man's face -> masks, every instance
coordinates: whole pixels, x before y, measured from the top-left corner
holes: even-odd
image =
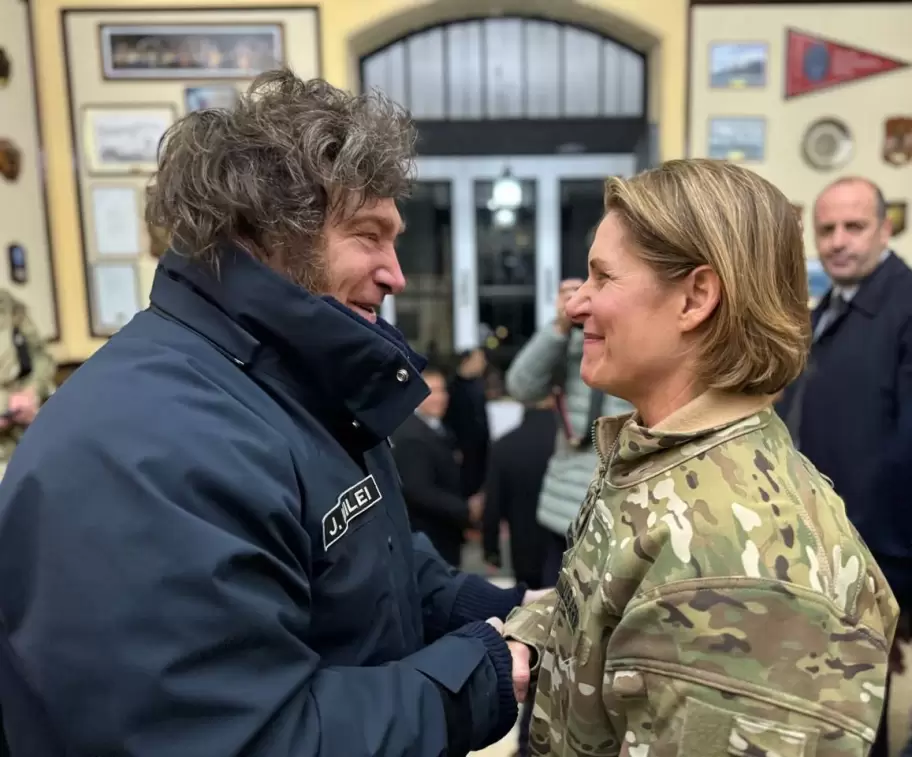
[[[442,419],[448,409],[449,397],[445,377],[437,371],[428,371],[423,374],[423,378],[430,391],[430,395],[424,400],[418,408],[418,411],[427,417]]]
[[[876,268],[881,254],[888,244],[890,236],[890,221],[878,221],[876,195],[873,189],[864,182],[858,181],[832,186],[820,196],[815,207],[815,239],[821,263],[831,279],[838,284],[851,285],[861,281]]]
[[[376,322],[385,295],[402,293],[406,283],[396,255],[395,240],[403,229],[402,220],[393,199],[382,199],[365,204],[353,214],[345,213],[343,218],[332,217],[327,220],[324,230],[327,289],[326,293],[372,323]]]

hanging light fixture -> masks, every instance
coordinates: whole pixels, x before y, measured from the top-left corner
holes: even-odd
[[[492,210],[506,209],[514,211],[520,207],[522,203],[522,187],[519,181],[512,176],[509,167],[506,167],[502,176],[495,180],[492,190],[492,197],[491,202]]]
[[[501,176],[493,182],[491,197],[487,204],[488,209],[492,212],[492,220],[494,228],[503,229],[513,228],[516,224],[516,211],[522,204],[522,187],[519,181],[513,177],[508,165]]]
[[[495,227],[501,229],[513,227],[516,222],[516,214],[514,210],[509,208],[499,208],[493,211],[493,223]]]

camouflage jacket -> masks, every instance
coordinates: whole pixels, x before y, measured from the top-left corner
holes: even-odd
[[[533,708],[532,753],[540,755],[628,755],[632,757],[803,756],[862,757],[873,741],[883,706],[888,654],[899,610],[880,569],[846,517],[844,507],[827,480],[794,449],[788,431],[766,401],[709,392],[651,430],[640,427],[631,416],[599,420],[595,431],[602,463],[571,532],[556,592],[510,615],[504,634],[537,650],[538,691]]]
[[[56,365],[37,329],[27,313],[26,307],[7,291],[0,289],[0,414],[8,408],[10,394],[33,389],[41,403],[54,391]],[[19,425],[13,424],[0,429],[0,473],[1,475],[25,428]]]

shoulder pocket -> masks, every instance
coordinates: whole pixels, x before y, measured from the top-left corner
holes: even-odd
[[[684,720],[679,755],[726,755],[730,757],[753,757],[761,755],[776,755],[780,757],[812,757],[817,754],[817,742],[820,734],[817,729],[789,725],[747,716],[708,704],[688,696],[685,708]]]

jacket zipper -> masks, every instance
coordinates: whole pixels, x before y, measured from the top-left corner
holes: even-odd
[[[606,456],[606,455],[602,453],[597,437],[597,422],[592,424],[590,433],[593,446],[595,448],[601,464],[601,467],[605,467],[607,463],[611,460],[618,445],[621,433],[620,428],[619,430]]]

